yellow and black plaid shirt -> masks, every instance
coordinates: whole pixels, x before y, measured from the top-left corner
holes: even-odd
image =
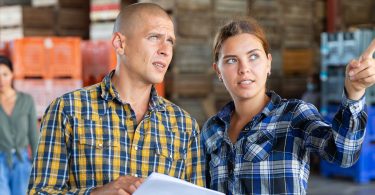
[[[110,182],[122,175],[132,175],[138,177],[146,177],[153,172],[157,172],[180,178],[201,186],[205,185],[204,162],[200,145],[198,124],[189,114],[177,106],[157,95],[156,90],[152,88],[148,111],[141,122],[137,125],[135,114],[129,104],[122,103],[117,92],[111,83],[112,72],[104,78],[101,83],[66,94],[56,100],[48,107],[43,119],[41,129],[41,137],[31,173],[29,188],[29,194],[89,194],[92,189]]]

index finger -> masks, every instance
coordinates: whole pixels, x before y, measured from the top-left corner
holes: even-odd
[[[375,51],[375,40],[374,38],[368,47],[362,54],[361,56],[364,58],[372,58]]]

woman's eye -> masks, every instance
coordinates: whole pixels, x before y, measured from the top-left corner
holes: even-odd
[[[229,58],[231,59],[227,59],[226,62],[228,64],[232,64],[237,62],[237,60],[233,58]]]
[[[251,55],[250,56],[250,60],[255,60],[259,58],[259,55],[257,54],[253,54]]]

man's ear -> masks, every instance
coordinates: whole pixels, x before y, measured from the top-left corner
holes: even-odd
[[[118,32],[114,32],[116,33],[113,33],[112,38],[112,45],[115,50],[117,54],[122,55],[126,54],[125,53],[125,38],[126,40],[125,36]]]

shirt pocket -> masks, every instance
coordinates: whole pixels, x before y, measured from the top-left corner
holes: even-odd
[[[154,164],[153,165],[153,171],[166,174],[177,178],[184,179],[185,175],[185,161],[187,157],[188,138],[189,136],[186,132],[177,126],[173,126],[171,129],[164,131],[158,133],[158,137],[153,138],[157,140],[155,146],[154,150],[155,158],[155,162],[150,162]],[[159,138],[163,138],[161,142]]]
[[[85,149],[90,149],[90,150],[94,149],[97,151],[101,151],[110,149],[113,147],[118,147],[119,145],[119,143],[114,141],[113,139],[95,139],[90,137],[86,137],[82,136],[78,141],[81,146]]]
[[[210,156],[211,158],[209,164],[210,168],[217,168],[215,167],[219,166],[221,160],[219,156],[215,154],[211,154]]]
[[[217,183],[218,183],[224,179],[224,176],[228,174],[226,166],[221,165],[221,163],[226,163],[222,161],[226,161],[228,159],[222,159],[219,155],[215,154],[211,153],[213,154],[210,154],[210,158],[208,163],[209,169],[210,178],[211,178],[210,182],[210,186],[212,186]]]
[[[185,162],[186,158],[186,150],[177,148],[176,149],[172,149],[173,146],[169,145],[170,146],[163,146],[162,145],[160,149],[155,149],[155,156],[154,171],[159,173],[163,173],[177,178],[184,179]]]
[[[72,153],[74,169],[76,172],[75,174],[83,181],[87,181],[87,185],[91,185],[90,182],[96,180],[100,179],[100,181],[105,180],[103,172],[105,168],[104,166],[112,166],[111,163],[113,163],[115,157],[119,155],[119,149],[120,145],[118,140],[114,139],[112,135],[111,129],[105,128],[101,125],[101,121],[90,120],[86,119],[74,119],[74,123],[73,128],[74,134],[73,151]]]
[[[253,136],[248,137],[244,144],[243,152],[244,154],[244,160],[249,161],[253,163],[257,163],[259,162],[267,159],[272,151],[274,143],[274,134],[271,133],[266,131],[261,131],[256,134],[251,135]]]

